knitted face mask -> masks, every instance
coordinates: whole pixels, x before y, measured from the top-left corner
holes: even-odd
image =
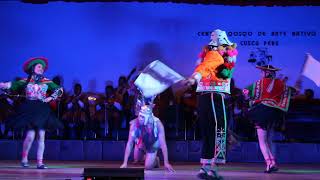
[[[150,121],[154,118],[152,118],[153,113],[152,112],[152,107],[148,106],[149,105],[145,105],[143,106],[142,106],[139,112],[139,119],[142,120],[143,120],[143,124],[146,125],[147,123],[151,123],[148,121]]]
[[[217,40],[217,45],[230,45],[234,44],[230,42],[227,36],[226,32],[219,29],[216,30],[212,33],[215,33],[217,37],[216,36]]]

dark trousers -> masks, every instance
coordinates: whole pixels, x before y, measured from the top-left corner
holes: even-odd
[[[226,131],[226,126],[224,106],[221,94],[215,93],[202,93],[198,95],[198,113],[200,125],[200,129],[202,137],[201,163],[210,163],[213,161],[217,161],[217,157],[219,159],[218,162],[224,162],[220,159],[225,159]],[[220,143],[222,143],[222,146],[219,146]]]

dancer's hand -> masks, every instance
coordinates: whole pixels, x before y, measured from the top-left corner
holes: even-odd
[[[48,98],[44,99],[44,102],[48,103],[49,102],[53,100],[53,98],[51,97],[46,97]]]
[[[296,94],[299,94],[301,90],[302,85],[302,81],[301,76],[300,79],[299,77],[295,83],[294,88],[296,90]]]
[[[242,92],[245,97],[247,97],[249,94],[249,90],[247,89],[243,89]]]
[[[196,82],[196,80],[195,79],[191,77],[191,78],[186,79],[182,81],[183,85],[191,86],[195,84]]]
[[[245,89],[243,89],[242,92],[246,97],[249,93],[249,90]]]
[[[8,83],[6,83],[0,82],[0,89],[4,89],[8,88]]]
[[[246,100],[249,99],[249,90],[247,89],[243,89],[242,92]]]
[[[121,168],[127,168],[127,163],[123,163],[120,167]]]
[[[168,163],[165,163],[164,165],[166,169],[170,172],[175,172],[175,171],[172,166]]]

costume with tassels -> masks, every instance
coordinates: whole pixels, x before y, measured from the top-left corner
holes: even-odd
[[[42,75],[35,74],[31,75],[29,72],[32,67],[37,64],[41,64],[44,68],[45,71],[48,67],[48,63],[46,58],[39,57],[41,58],[33,58],[25,62],[23,67],[25,72],[29,74],[30,78],[24,78],[20,80],[9,82],[7,82],[5,89],[8,89],[12,91],[18,91],[24,88],[25,92],[24,96],[27,100],[18,107],[16,115],[12,117],[7,120],[7,126],[18,129],[26,128],[27,129],[50,129],[63,128],[62,124],[55,116],[52,112],[48,103],[45,102],[45,98],[50,97],[54,100],[61,96],[63,92],[62,88],[50,80],[46,78]],[[48,96],[48,92],[51,94]]]
[[[18,91],[19,89],[25,92],[25,94],[21,95],[27,99],[17,108],[16,114],[7,120],[6,125],[9,127],[17,129],[23,129],[27,130],[26,136],[23,144],[21,166],[24,167],[29,167],[28,160],[28,154],[36,134],[37,132],[38,138],[37,161],[37,169],[44,169],[48,168],[43,163],[43,155],[45,147],[45,130],[50,129],[54,130],[58,128],[63,128],[63,124],[58,120],[54,113],[50,110],[49,102],[58,98],[63,92],[62,88],[43,76],[43,72],[48,68],[48,59],[41,57],[32,58],[25,62],[23,69],[30,76],[27,78],[12,82],[0,83],[0,88],[7,89],[14,91]]]
[[[243,92],[248,99],[250,96],[250,108],[248,112],[248,119],[254,123],[257,131],[259,146],[265,160],[266,168],[265,173],[270,173],[278,171],[278,168],[276,162],[276,157],[272,149],[272,140],[270,135],[277,121],[281,120],[283,117],[283,113],[288,110],[291,93],[291,88],[286,85],[285,81],[280,79],[276,78],[276,72],[281,69],[276,68],[271,65],[257,66],[262,72],[263,77],[259,80],[250,86],[243,90]]]
[[[198,103],[198,111],[201,131],[203,139],[202,138],[203,143],[200,162],[203,164],[222,163],[226,163],[226,146],[227,120],[226,113],[225,94],[230,94],[230,82],[233,73],[237,55],[236,44],[230,42],[227,37],[226,32],[218,29],[213,32],[211,36],[212,41],[207,45],[199,55],[200,61],[191,77],[197,80]]]
[[[139,111],[138,112],[138,117],[129,122],[132,128],[133,126],[133,132],[132,130],[131,135],[136,141],[136,146],[137,146],[144,151],[151,153],[155,152],[160,148],[159,144],[158,133],[157,123],[160,121],[159,118],[155,117],[153,114],[152,110],[154,105],[153,104],[149,105],[143,105],[141,106]],[[142,121],[138,118],[143,116],[144,120],[143,125],[139,122]]]
[[[246,88],[249,92],[250,99],[249,104],[251,108],[248,114],[250,120],[254,122],[258,126],[264,129],[270,128],[274,125],[275,121],[279,120],[282,116],[282,112],[287,112],[289,107],[290,100],[291,94],[291,88],[287,86],[283,80],[274,77],[268,76],[262,78]],[[269,65],[264,66],[256,66],[263,71],[271,71],[275,72],[281,70]]]
[[[165,90],[174,83],[183,79],[181,75],[180,75],[158,60],[151,63],[143,70],[134,83],[141,94],[137,101],[136,108],[136,114],[138,117],[130,122],[130,128],[128,140],[126,147],[123,164],[119,167],[126,168],[128,163],[128,159],[132,149],[133,145],[144,150],[139,152],[145,151],[145,169],[152,169],[160,166],[159,163],[159,159],[157,155],[158,149],[161,148],[165,168],[170,171],[174,171],[168,160],[168,152],[165,137],[165,133],[164,128],[162,122],[158,118],[154,116],[152,110],[154,106],[153,101],[156,96]]]

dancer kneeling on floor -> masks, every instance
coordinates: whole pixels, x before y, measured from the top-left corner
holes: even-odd
[[[159,119],[153,115],[152,110],[154,105],[153,104],[149,105],[143,105],[140,110],[137,118],[132,120],[130,123],[130,127],[128,140],[125,151],[123,163],[120,168],[127,168],[128,164],[128,159],[132,150],[133,145],[136,143],[136,145],[141,147],[146,152],[145,159],[145,169],[150,170],[156,168],[160,166],[159,158],[157,156],[158,149],[161,148],[164,160],[164,164],[165,168],[169,171],[174,171],[173,167],[170,164],[168,160],[168,154],[166,142],[165,137],[165,133],[163,125]],[[140,157],[143,157],[143,154],[139,154]],[[140,149],[139,153],[144,153]]]

